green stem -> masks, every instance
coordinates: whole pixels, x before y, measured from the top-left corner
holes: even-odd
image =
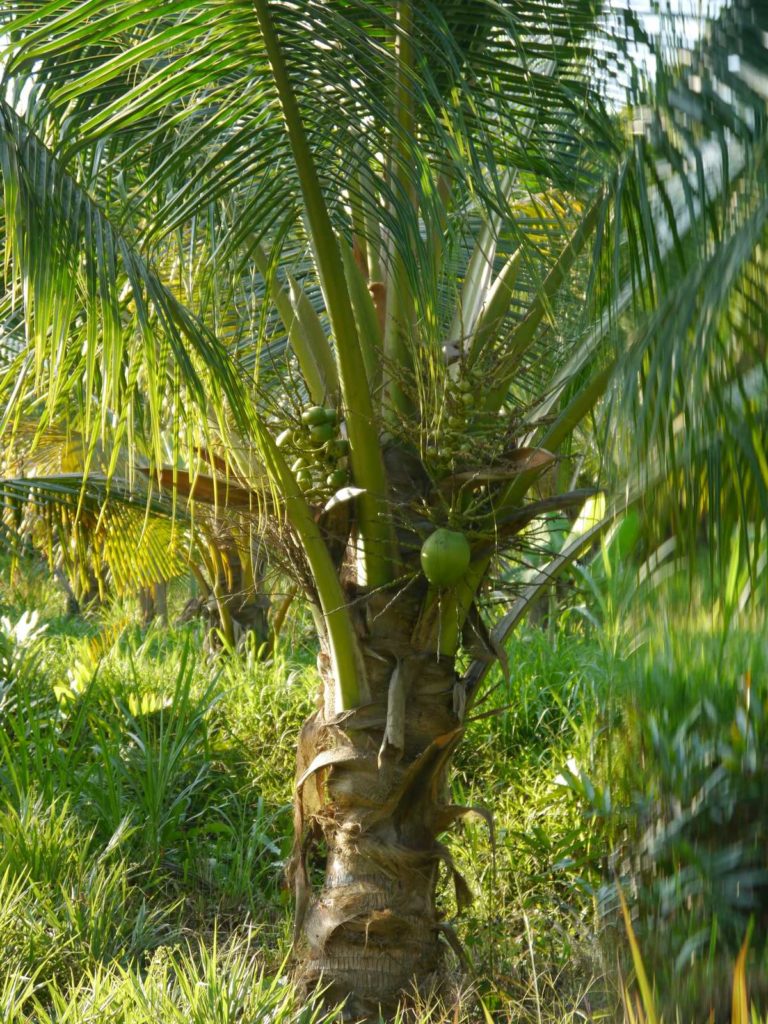
[[[397,132],[391,156],[392,164],[393,194],[416,208],[416,196],[409,167],[409,141],[414,137],[416,130],[413,90],[414,79],[413,72],[414,55],[412,42],[413,24],[413,5],[411,0],[400,0],[397,6],[396,25],[397,83],[394,96]],[[408,334],[414,320],[413,306],[403,252],[399,248],[404,242],[395,242],[388,277],[386,319],[384,342],[385,364],[385,395],[388,400],[388,415],[398,418],[413,411],[411,401],[391,372],[392,366],[404,371],[412,367],[408,345]]]
[[[328,643],[336,689],[335,704],[337,711],[348,710],[367,700],[369,696],[363,660],[338,574],[321,532],[304,495],[263,420],[251,409],[251,421],[260,460],[259,470],[265,474],[273,491],[273,501],[276,507],[284,509],[287,520],[295,531],[308,562],[317,593]],[[263,487],[263,477],[253,481],[254,472],[241,440],[230,436],[227,420],[221,415],[218,422],[239,473],[256,489]]]
[[[277,483],[288,519],[299,538],[311,570],[326,627],[336,689],[335,697],[336,711],[349,710],[368,698],[362,658],[338,574],[320,530],[294,477],[267,429],[263,426],[258,440],[270,478]]]
[[[355,315],[369,390],[374,396],[380,385],[381,371],[381,353],[382,339],[374,303],[362,274],[355,260],[352,250],[343,238],[339,238],[339,243],[341,250],[351,299]]]
[[[267,0],[254,0],[254,5],[281,106],[298,174],[319,275],[334,335],[349,438],[352,467],[356,483],[364,490],[357,503],[358,526],[363,548],[366,583],[372,587],[385,586],[393,577],[396,563],[394,535],[386,514],[387,483],[370,392],[365,383],[365,369],[342,261],[296,100],[271,17]]]

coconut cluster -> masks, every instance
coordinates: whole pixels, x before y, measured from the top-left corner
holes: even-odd
[[[285,429],[277,438],[277,445],[283,450],[300,487],[310,497],[322,498],[333,494],[349,482],[348,458],[349,443],[341,434],[337,410],[331,407],[311,406],[301,412],[299,427]]]
[[[496,416],[491,416],[480,408],[477,398],[478,387],[473,379],[462,378],[448,382],[441,405],[434,413],[434,418],[427,435],[427,457],[433,468],[439,472],[451,471],[456,462],[465,459],[476,459],[478,455],[477,445],[487,446],[486,432],[495,439],[497,432]]]
[[[350,482],[349,463],[349,442],[343,437],[337,409],[314,404],[301,410],[299,425],[286,428],[279,435],[276,440],[300,487],[309,498],[321,501],[331,496]],[[467,573],[471,556],[469,543],[464,534],[456,530],[437,528],[425,539],[420,552],[421,569],[429,583],[440,590],[456,586]],[[467,418],[474,410],[474,398],[467,383],[461,382],[451,389],[450,402],[455,416],[450,424],[454,429],[466,427]]]

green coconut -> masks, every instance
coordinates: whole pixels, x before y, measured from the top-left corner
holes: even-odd
[[[468,542],[463,533],[440,527],[428,537],[422,545],[420,557],[423,572],[429,582],[438,587],[450,587],[459,582],[465,575],[469,567],[471,554]]]
[[[345,486],[347,482],[347,474],[345,470],[341,469],[336,469],[327,476],[326,483],[331,489],[335,491]]]
[[[327,421],[327,410],[320,406],[314,406],[304,410],[301,414],[301,420],[303,424],[311,427],[326,423]]]
[[[342,458],[348,455],[349,451],[349,441],[343,438],[339,438],[330,442],[328,448],[329,454],[336,458]]]
[[[325,422],[310,426],[310,436],[314,444],[319,447],[333,439],[335,431],[333,426],[330,423]]]

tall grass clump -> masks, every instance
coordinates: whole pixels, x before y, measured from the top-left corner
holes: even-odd
[[[247,940],[233,941],[222,948],[214,938],[210,945],[195,944],[180,948],[159,947],[143,972],[114,965],[95,968],[85,973],[67,993],[49,987],[46,1003],[38,996],[32,1000],[34,1024],[96,1024],[106,1020],[113,1024],[293,1024],[328,1024],[337,1017],[337,1012],[324,1012],[312,1001],[306,1002],[299,998],[282,970],[266,973],[261,959]]]
[[[258,969],[277,971],[287,949],[287,907],[282,885],[282,863],[289,846],[290,773],[277,781],[274,762],[275,740],[283,741],[289,716],[280,724],[265,711],[257,730],[253,707],[279,677],[263,667],[255,676],[244,663],[208,665],[195,654],[195,630],[138,633],[130,627],[106,636],[97,620],[84,637],[56,631],[56,614],[43,623],[38,615],[13,613],[0,620],[0,932],[0,977],[12,979],[2,991],[8,1019],[35,994],[37,1010],[58,1019],[78,1020],[91,979],[133,977],[138,990],[156,949],[186,948],[187,937],[197,933],[202,943],[194,962],[202,964],[207,936],[260,935],[269,954]],[[293,670],[298,691],[304,667],[287,665],[280,686]],[[177,988],[187,978],[179,967]]]

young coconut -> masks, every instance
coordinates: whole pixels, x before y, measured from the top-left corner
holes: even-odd
[[[310,427],[319,425],[327,422],[326,409],[320,406],[313,406],[304,410],[301,414],[301,420],[303,424]]]
[[[469,567],[471,555],[469,544],[463,533],[445,528],[438,528],[423,543],[420,555],[422,570],[428,581],[435,586],[442,588],[453,586],[464,577]]]

